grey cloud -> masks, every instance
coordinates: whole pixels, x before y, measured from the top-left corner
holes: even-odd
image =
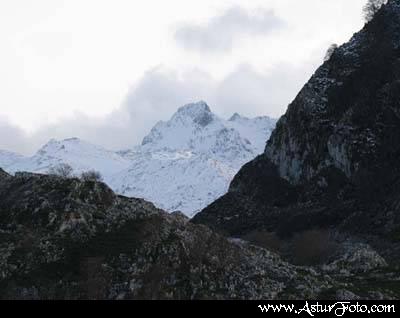
[[[227,116],[234,111],[240,113],[247,112],[246,116],[270,115],[268,116],[278,117],[284,113],[288,105],[294,98],[301,88],[312,74],[316,66],[312,63],[306,63],[305,65],[297,66],[284,64],[276,66],[268,72],[260,72],[248,65],[242,65],[218,84],[218,86],[215,91],[215,102],[220,108],[220,112]]]
[[[179,106],[191,101],[201,99],[206,96],[212,88],[212,80],[206,73],[196,70],[183,74],[178,74],[174,72],[164,70],[161,68],[156,68],[146,73],[138,85],[129,93],[122,106],[122,110],[128,113],[132,122],[136,127],[136,132],[148,131],[154,124],[154,118],[162,119],[166,119],[174,113]],[[135,135],[142,135],[140,132]]]
[[[176,111],[178,107],[187,103],[203,100],[209,104],[212,110],[224,118],[228,118],[235,112],[252,117],[262,115],[278,117],[284,113],[288,105],[311,75],[316,65],[310,62],[300,66],[296,66],[284,64],[276,67],[267,72],[261,72],[248,65],[241,65],[236,70],[220,81],[215,80],[209,75],[198,70],[183,74],[165,71],[161,68],[147,72],[140,82],[128,95],[120,111],[130,115],[130,139],[138,143],[157,121],[168,119]]]
[[[284,113],[288,105],[311,74],[315,66],[312,62],[298,67],[287,65],[281,65],[266,73],[260,72],[247,65],[242,65],[221,81],[217,81],[207,74],[199,70],[194,70],[184,74],[180,74],[160,68],[153,69],[145,74],[136,86],[132,88],[119,109],[102,118],[93,118],[79,113],[56,124],[46,125],[32,135],[26,135],[19,129],[9,124],[5,121],[0,121],[0,149],[16,151],[24,153],[31,153],[51,138],[61,139],[72,137],[78,137],[93,143],[101,145],[107,148],[116,150],[128,148],[140,143],[142,139],[158,121],[169,119],[179,106],[200,100],[208,102],[213,111],[226,118],[237,112],[246,116],[270,115],[276,117]]]
[[[158,120],[168,119],[179,107],[189,102],[199,100],[206,96],[206,92],[213,91],[212,79],[206,73],[196,70],[183,74],[179,74],[159,68],[156,68],[145,73],[137,85],[131,89],[118,109],[102,118],[91,117],[81,113],[77,113],[54,124],[47,124],[33,134],[26,134],[19,128],[11,125],[7,120],[0,121],[0,149],[14,151],[25,154],[31,154],[51,138],[60,139],[77,137],[110,149],[118,150],[128,148],[140,143],[142,139],[150,130]]]
[[[32,143],[36,145],[36,148],[45,143],[51,138],[62,139],[73,137],[81,138],[85,140],[105,147],[111,149],[121,149],[131,145],[132,140],[131,131],[132,131],[131,127],[135,127],[128,116],[120,110],[101,118],[96,118],[88,116],[84,114],[78,113],[57,123],[44,126],[34,134],[31,137]]]
[[[236,6],[229,9],[221,15],[216,16],[209,20],[208,25],[203,25],[185,24],[179,27],[175,33],[175,40],[184,48],[192,50],[220,52],[231,50],[237,37],[245,35],[263,35],[268,34],[272,31],[282,27],[286,24],[275,15],[274,11],[270,10],[260,9],[255,12],[250,12],[240,7]]]

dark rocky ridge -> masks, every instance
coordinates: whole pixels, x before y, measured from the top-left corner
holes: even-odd
[[[151,204],[142,200],[116,196],[104,183],[25,173],[19,173],[14,177],[0,178],[0,299],[208,299],[258,299],[318,297],[327,293],[334,294],[343,284],[310,268],[293,266],[281,260],[276,254],[240,241],[232,241],[213,232],[205,226],[192,224],[180,213],[169,214],[157,209]]]
[[[350,245],[337,253],[331,260],[321,267],[294,266],[284,261],[276,254],[241,240],[229,239],[214,232],[202,225],[194,225],[180,212],[169,214],[155,208],[152,204],[142,200],[117,196],[103,183],[27,173],[18,173],[14,176],[6,175],[0,178],[0,299],[286,299],[362,297],[368,299],[400,297],[395,283],[399,278],[393,274],[384,259],[366,245]]]
[[[297,96],[281,119],[267,144],[264,154],[243,167],[231,184],[229,192],[193,218],[193,223],[201,223],[234,236],[243,236],[256,229],[271,232],[277,232],[282,237],[287,237],[299,232],[312,229],[327,229],[365,241],[377,247],[387,257],[397,264],[400,257],[400,14],[400,0],[390,0],[360,32],[347,43],[335,50],[330,59],[319,68]]]

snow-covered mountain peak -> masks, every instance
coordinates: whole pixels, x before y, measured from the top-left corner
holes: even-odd
[[[254,156],[263,151],[266,136],[268,136],[269,130],[273,129],[274,124],[266,123],[268,131],[256,134],[255,138],[262,138],[253,143],[248,140],[254,141],[253,134],[254,130],[258,131],[263,129],[261,125],[249,119],[238,114],[234,115],[235,121],[228,121],[221,118],[214,114],[205,102],[201,101],[197,103],[188,104],[182,107],[166,122],[162,121],[156,124],[149,134],[144,139],[142,145],[144,150],[150,152],[158,151],[162,150],[167,151],[178,151],[187,150],[198,154],[203,153],[207,153],[216,158],[230,158],[235,161],[239,157],[246,156]]]
[[[212,112],[209,106],[204,101],[200,101],[200,102],[188,104],[179,108],[177,112],[173,116],[170,121],[171,124],[175,122],[175,125],[180,123],[184,125],[192,125],[197,128],[202,128],[207,126],[217,119],[215,115]]]
[[[52,139],[51,139],[44,145],[38,150],[37,154],[42,154],[40,155],[54,153],[60,151],[66,150],[66,148],[71,149],[76,148],[80,146],[84,147],[90,145],[90,147],[93,147],[93,145],[78,138],[73,137],[75,138],[70,138],[62,140]]]
[[[0,156],[0,162],[7,172],[25,171],[46,173],[53,167],[63,163],[68,164],[73,168],[75,176],[87,170],[96,170],[101,173],[105,182],[118,193],[126,196],[143,198],[168,211],[180,210],[190,217],[226,192],[230,182],[241,166],[263,152],[266,142],[275,126],[275,120],[265,117],[247,118],[237,114],[233,115],[230,120],[225,120],[214,114],[206,103],[201,102],[184,105],[167,121],[159,121],[143,140],[142,144],[132,148],[116,152],[108,150],[77,138],[72,138],[61,140],[52,139],[46,144],[32,157],[17,159],[12,154]]]
[[[156,124],[151,131],[143,140],[142,145],[150,151],[163,149],[174,150],[183,150],[202,151],[204,142],[209,139],[208,137],[217,135],[219,131],[225,127],[221,119],[216,116],[205,102],[201,101],[197,103],[188,104],[179,108],[177,112],[166,122],[161,121]]]
[[[236,112],[236,113],[233,114],[228,121],[234,122],[235,121],[239,121],[245,119],[243,120],[248,120],[248,118],[246,117],[241,116],[241,115]]]
[[[20,160],[9,166],[9,172],[24,171],[29,171],[43,173],[47,173],[49,169],[62,163],[70,165],[73,169],[75,174],[90,170],[96,170],[101,172],[105,178],[106,178],[129,166],[130,161],[115,152],[107,150],[100,146],[94,145],[78,138],[71,138],[62,140],[51,139],[43,146],[31,157]]]
[[[182,106],[178,108],[177,112],[174,114],[185,114],[190,116],[205,112],[207,113],[211,113],[211,109],[210,108],[206,102],[201,100],[195,103],[190,103]]]
[[[203,101],[198,101],[200,102],[186,104],[178,109],[174,116],[179,115],[188,116],[192,118],[194,118],[205,113],[211,113],[211,110],[207,103]]]

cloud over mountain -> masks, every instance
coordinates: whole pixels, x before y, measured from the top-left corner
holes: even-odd
[[[25,154],[30,154],[41,145],[53,138],[62,139],[72,137],[78,137],[113,150],[128,148],[139,143],[145,135],[158,120],[165,120],[180,106],[195,101],[204,100],[215,110],[216,114],[226,118],[236,112],[251,117],[266,115],[278,118],[284,111],[302,85],[313,72],[314,64],[310,63],[300,66],[296,66],[285,64],[266,72],[259,71],[249,65],[241,65],[221,80],[216,79],[204,71],[197,69],[181,73],[162,67],[155,68],[145,73],[136,85],[132,87],[119,107],[104,117],[94,117],[81,113],[76,113],[60,121],[44,125],[38,130],[30,134],[11,124],[6,119],[0,120],[0,149],[15,151]]]
[[[178,43],[186,49],[199,51],[222,52],[231,50],[235,44],[236,40],[241,37],[259,35],[266,35],[285,26],[285,24],[280,18],[276,16],[273,10],[262,9],[255,11],[248,11],[239,6],[235,6],[228,9],[221,14],[213,17],[204,25],[187,23],[180,26],[175,33],[175,38]]]

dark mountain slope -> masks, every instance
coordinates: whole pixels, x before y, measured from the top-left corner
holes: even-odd
[[[282,237],[313,228],[326,228],[366,239],[397,258],[400,254],[400,53],[400,0],[391,0],[376,14],[374,19],[370,22],[346,44],[336,49],[331,58],[322,65],[303,88],[281,119],[267,144],[264,154],[242,168],[231,184],[229,193],[212,204],[194,218],[193,222],[206,224],[216,229],[240,236],[257,229],[279,232]]]

